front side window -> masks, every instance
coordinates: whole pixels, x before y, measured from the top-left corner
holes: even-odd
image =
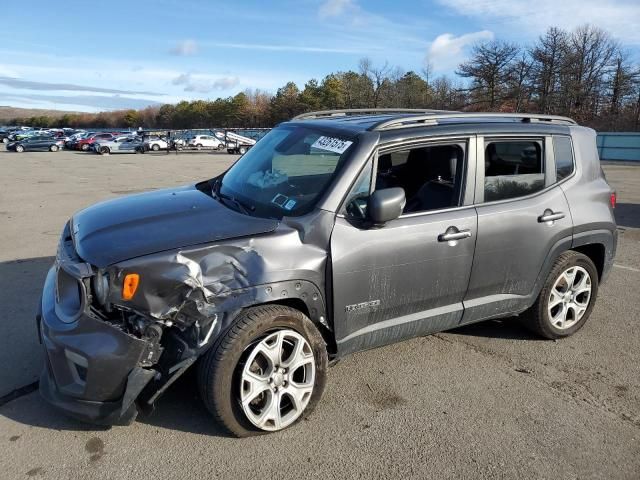
[[[234,164],[221,180],[220,193],[242,202],[256,215],[277,218],[301,215],[310,211],[320,196],[332,181],[350,153],[355,143],[355,138],[311,127],[284,125],[272,130]]]
[[[553,141],[556,171],[556,181],[559,181],[571,175],[574,170],[574,162],[571,141],[570,137],[554,136]]]
[[[501,140],[488,142],[485,147],[485,165],[484,198],[485,202],[515,198],[531,194],[543,189],[545,185],[544,166],[542,151],[542,140],[536,140],[527,141],[521,140]]]
[[[422,146],[379,155],[375,184],[376,189],[399,187],[404,188],[406,199],[406,205],[403,213],[416,213],[460,206],[463,187],[466,143],[457,143]]]

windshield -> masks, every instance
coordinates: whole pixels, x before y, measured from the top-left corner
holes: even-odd
[[[219,189],[222,195],[237,200],[247,207],[251,214],[273,218],[302,215],[312,209],[321,193],[325,190],[341,167],[355,142],[354,138],[300,126],[283,125],[272,130],[232,166],[223,178]]]

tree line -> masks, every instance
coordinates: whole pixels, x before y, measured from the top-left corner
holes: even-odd
[[[321,80],[311,79],[301,88],[291,81],[273,93],[257,90],[247,90],[232,97],[209,100],[186,101],[138,110],[111,111],[94,114],[66,114],[59,117],[34,117],[26,119],[15,119],[13,123],[40,126],[165,128],[180,129],[217,127],[269,127],[303,112],[326,109],[391,107],[475,111],[526,112],[571,116],[580,123],[601,130],[640,130],[640,66],[632,61],[629,53],[607,32],[597,27],[587,25],[568,31],[552,26],[531,45],[522,45],[500,40],[478,43],[472,47],[469,59],[458,66],[454,76],[433,76],[429,65],[419,72],[403,70],[388,64],[376,65],[367,58],[361,59],[357,69],[329,74]]]

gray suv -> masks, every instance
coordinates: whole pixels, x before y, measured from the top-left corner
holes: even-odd
[[[95,423],[128,424],[141,412],[149,412],[160,395],[191,366],[197,367],[201,397],[215,419],[234,435],[245,436],[284,429],[309,414],[322,396],[328,364],[348,354],[489,319],[517,316],[541,337],[556,339],[572,335],[586,323],[595,303],[598,287],[610,271],[616,250],[615,195],[600,169],[595,132],[567,118],[529,114],[498,114],[392,110],[351,110],[308,113],[276,127],[222,175],[193,185],[145,193],[99,203],[75,214],[64,228],[54,265],[47,275],[37,320],[46,361],[39,388],[45,399],[74,417]]]

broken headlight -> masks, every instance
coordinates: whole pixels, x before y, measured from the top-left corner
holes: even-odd
[[[91,281],[92,287],[93,292],[96,299],[99,304],[104,306],[106,302],[109,290],[109,278],[108,274],[99,271],[96,275],[94,275]]]

